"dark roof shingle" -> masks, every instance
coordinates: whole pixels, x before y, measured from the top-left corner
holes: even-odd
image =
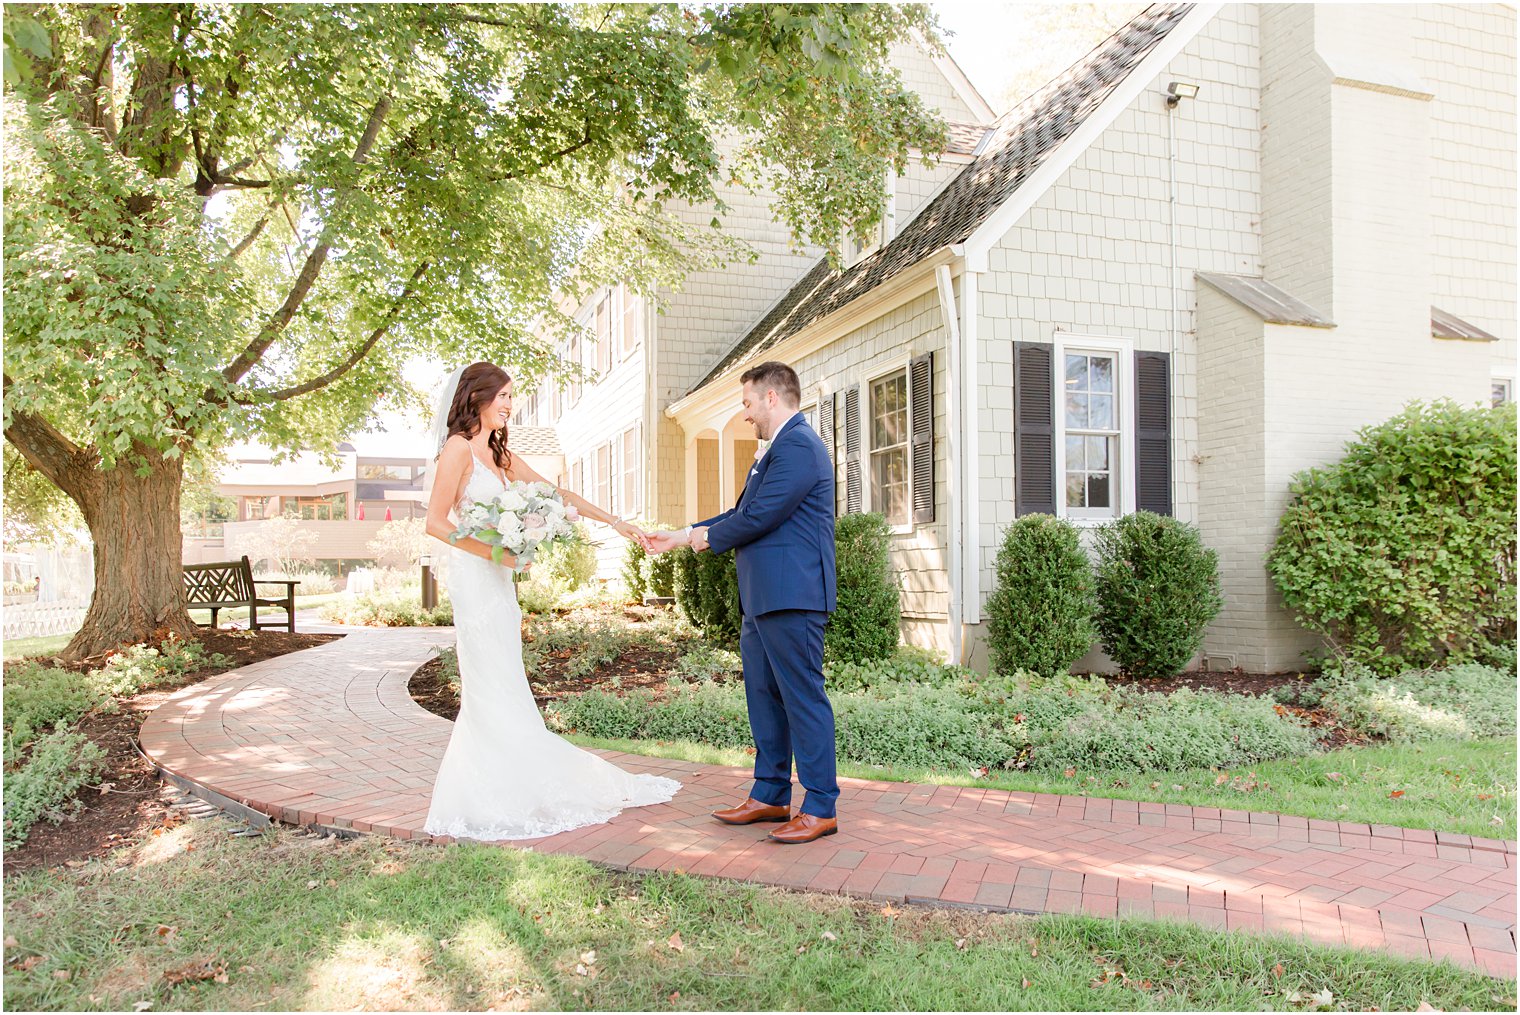
[[[851,267],[836,272],[825,258],[816,263],[691,390],[698,390],[733,367],[752,358],[873,289],[943,247],[964,241],[1060,146],[1181,20],[1193,4],[1153,4],[1082,59],[999,119],[983,151],[885,246]]]

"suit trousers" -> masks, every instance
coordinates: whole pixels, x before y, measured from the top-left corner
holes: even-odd
[[[756,747],[754,799],[771,806],[790,806],[792,762],[795,757],[798,778],[807,793],[800,812],[826,818],[834,817],[839,790],[836,775],[834,715],[825,691],[822,669],[824,629],[828,614],[821,611],[781,610],[754,617],[745,615],[739,640],[749,718]]]

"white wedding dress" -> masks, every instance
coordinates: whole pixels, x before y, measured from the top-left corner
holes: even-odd
[[[511,569],[451,547],[447,583],[454,610],[461,691],[461,707],[436,780],[425,831],[433,835],[488,841],[536,838],[610,820],[626,808],[670,801],[681,785],[669,778],[629,773],[547,731],[530,689],[523,664],[520,613]],[[465,500],[484,499],[501,491],[501,479],[477,460],[465,487]]]

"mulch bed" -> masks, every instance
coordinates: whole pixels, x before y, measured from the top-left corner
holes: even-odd
[[[148,714],[177,690],[227,671],[334,640],[342,635],[289,633],[281,631],[236,632],[221,630],[203,632],[200,639],[208,655],[220,653],[232,661],[184,675],[175,683],[161,686],[121,701],[119,711],[112,714],[89,713],[73,727],[105,750],[105,771],[96,787],[82,790],[78,799],[84,806],[74,816],[57,825],[44,820],[33,825],[23,846],[5,851],[3,864],[5,876],[55,865],[78,866],[178,820],[161,800],[154,770],[135,750],[137,734]],[[78,671],[99,667],[100,659],[91,664],[57,664]]]

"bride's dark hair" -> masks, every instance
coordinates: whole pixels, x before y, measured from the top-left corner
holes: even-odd
[[[448,413],[446,440],[456,434],[472,439],[479,431],[481,411],[511,379],[503,369],[487,362],[476,362],[465,368],[461,375]],[[487,441],[494,461],[499,468],[506,469],[511,465],[511,454],[507,447],[508,429],[506,425],[493,432]]]

